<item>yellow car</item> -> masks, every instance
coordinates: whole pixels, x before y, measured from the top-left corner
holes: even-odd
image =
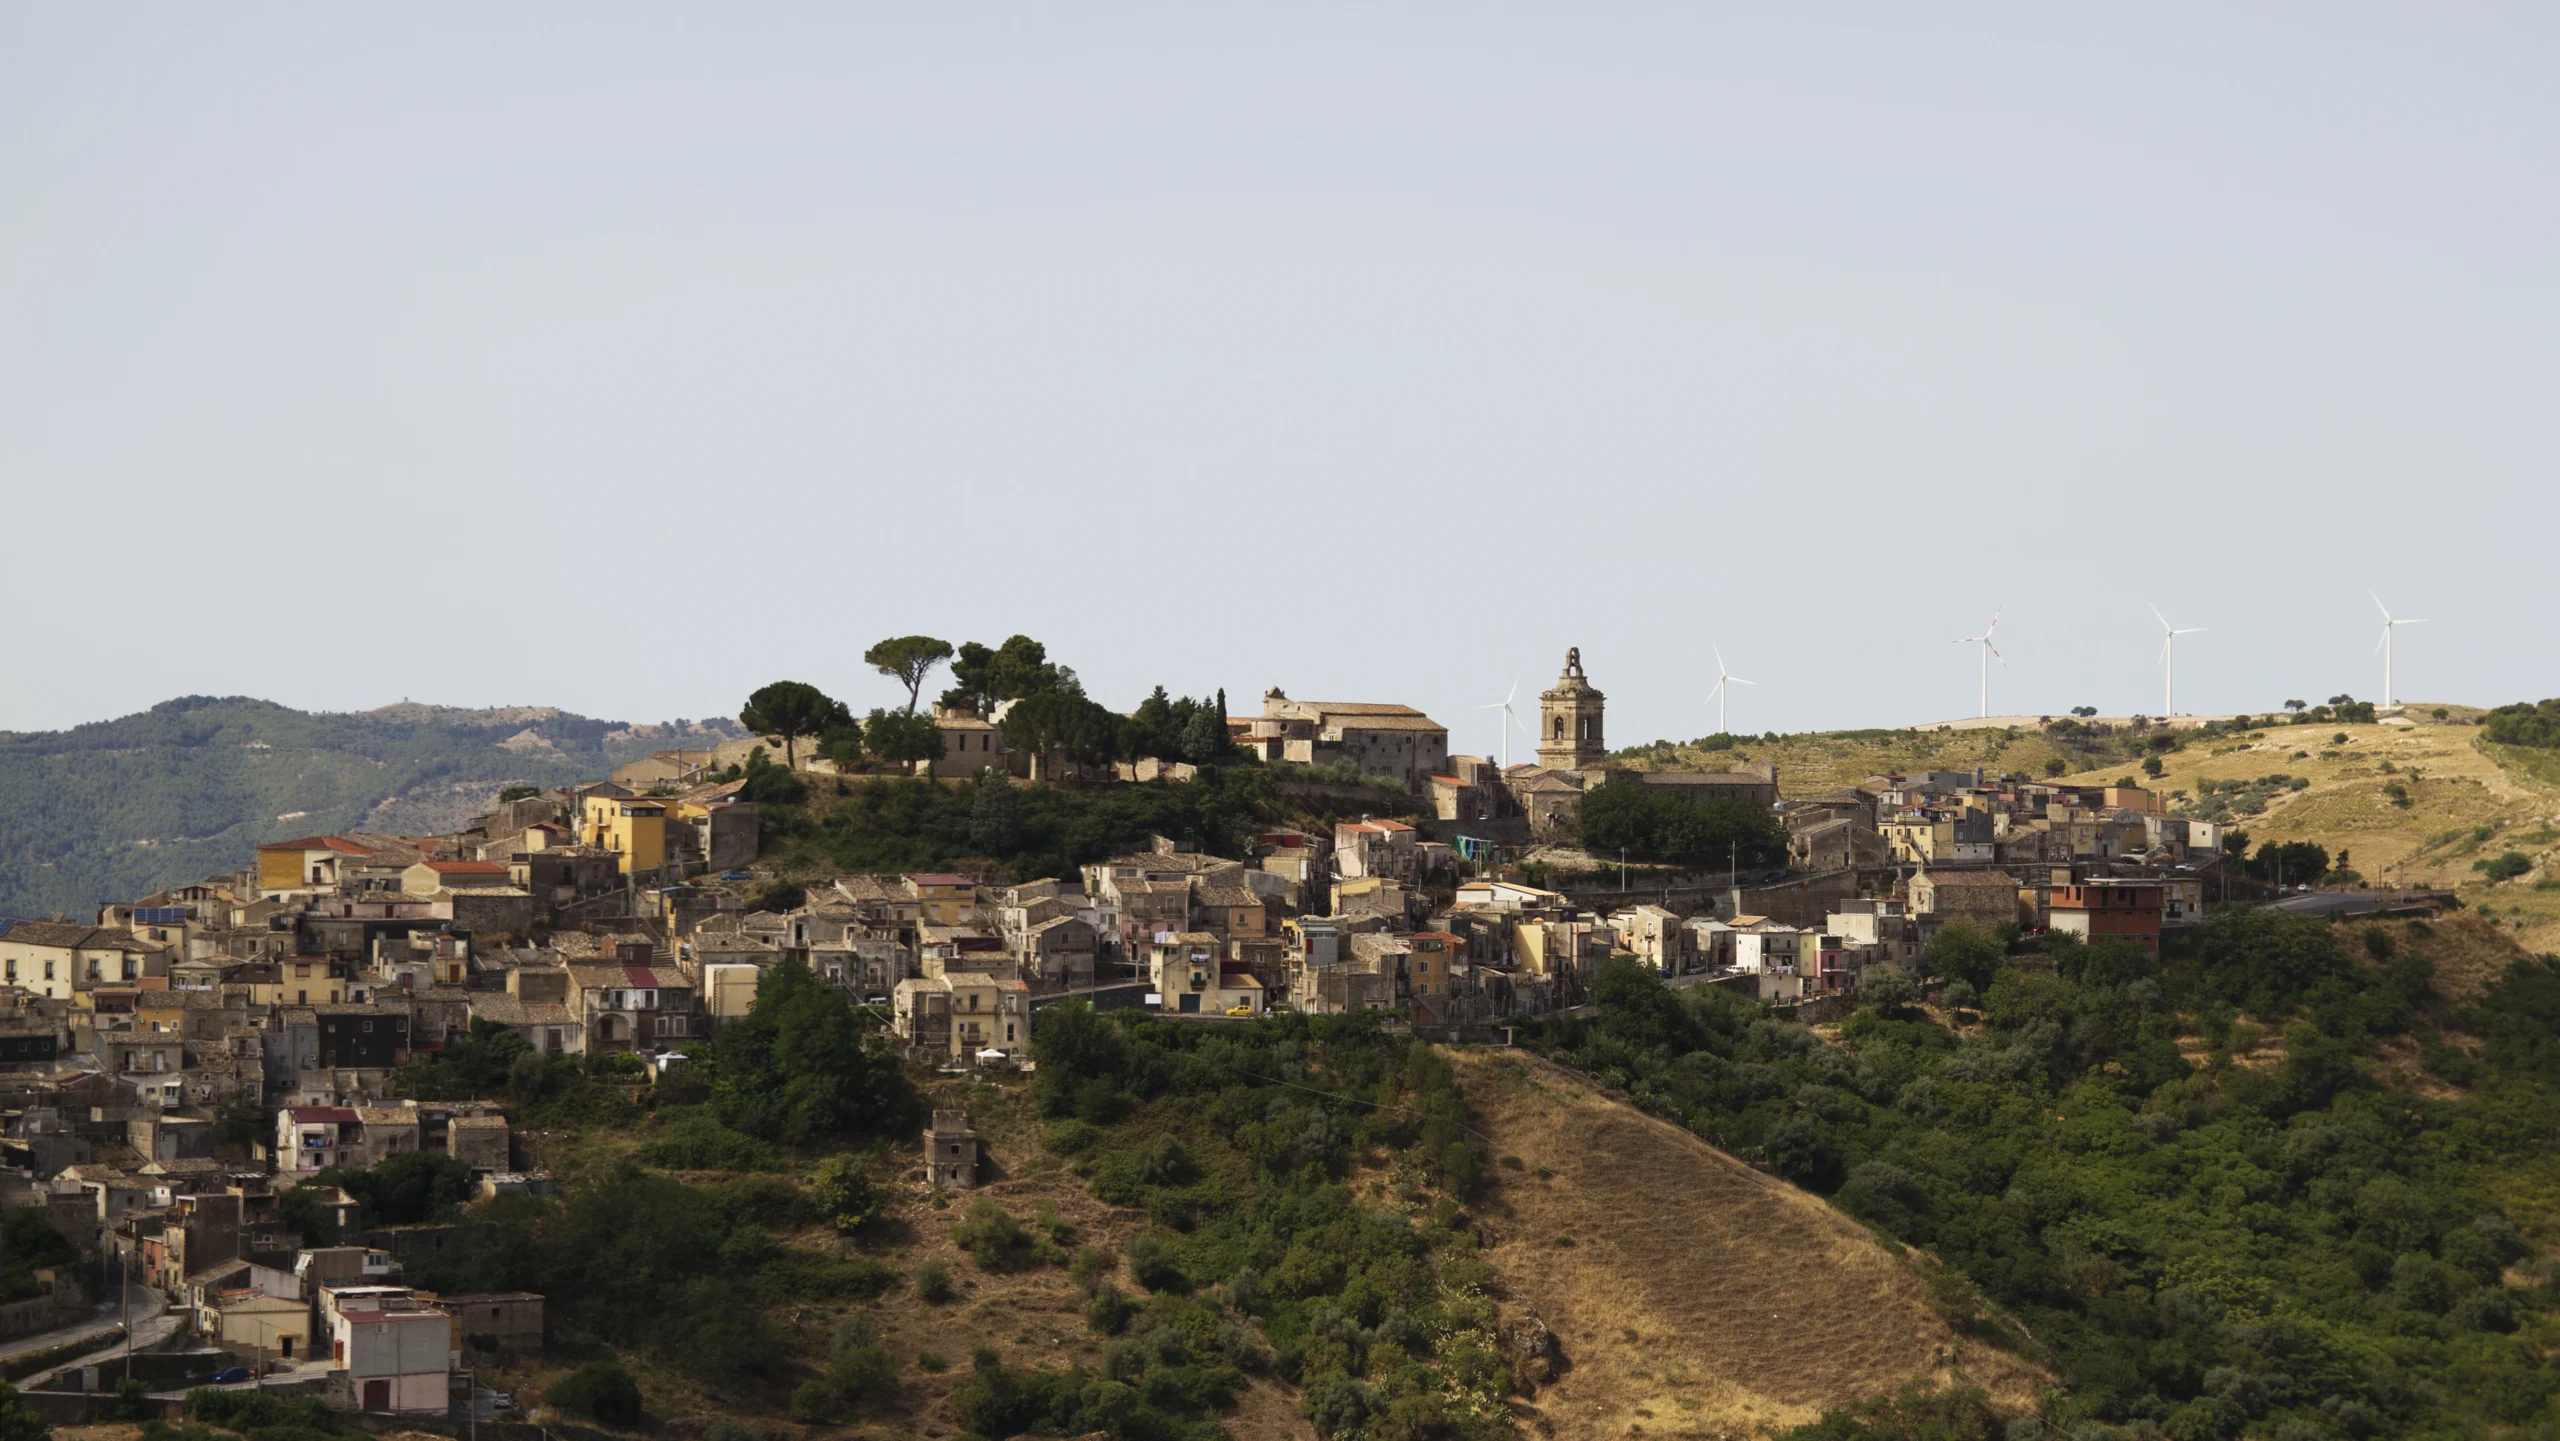
[[[1249,1005],[1240,1005],[1228,1009],[1226,1014],[1231,1017],[1248,1017],[1255,1014],[1254,1008]]]

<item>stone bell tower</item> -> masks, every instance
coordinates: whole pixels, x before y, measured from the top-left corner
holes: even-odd
[[[1563,671],[1554,687],[1541,693],[1538,763],[1548,769],[1581,770],[1600,766],[1607,756],[1603,727],[1605,697],[1585,677],[1578,648],[1569,649]]]

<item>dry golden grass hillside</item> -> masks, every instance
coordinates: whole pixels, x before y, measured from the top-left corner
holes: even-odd
[[[2060,757],[2073,769],[2127,754],[2126,748],[2109,740],[2078,746],[2068,745],[2028,727],[2014,731],[1997,729],[1853,731],[1788,735],[1773,740],[1744,737],[1730,750],[1702,750],[1694,746],[1661,744],[1620,753],[1624,762],[1654,769],[1718,771],[1747,762],[1778,765],[1781,795],[1793,798],[1857,783],[1870,775],[1977,768],[2042,775],[2047,761]]]
[[[2206,780],[2250,780],[2276,773],[2308,780],[2307,789],[2277,792],[2263,814],[2238,820],[2255,845],[2306,839],[2339,854],[2373,886],[2458,886],[2467,905],[2496,920],[2530,951],[2560,951],[2560,755],[2485,744],[2477,726],[2426,724],[2278,726],[2168,754],[2154,789],[2195,794]],[[2512,849],[2526,855],[2537,867],[2525,876],[2494,884],[2473,869],[2475,863]],[[2074,772],[2072,781],[2114,780],[2132,772],[2127,765]]]
[[[1931,1307],[1920,1262],[1888,1251],[1868,1231],[1812,1196],[1758,1172],[1685,1131],[1611,1099],[1576,1074],[1516,1051],[1453,1052],[1474,1118],[1501,1159],[1484,1215],[1499,1239],[1488,1255],[1512,1306],[1531,1308],[1557,1334],[1570,1367],[1522,1411],[1531,1433],[1564,1438],[1633,1436],[1742,1437],[1813,1419],[1824,1409],[1895,1389],[1915,1379],[1960,1380],[1985,1387],[2004,1406],[2028,1407],[2040,1374],[2013,1356],[1958,1337]]]

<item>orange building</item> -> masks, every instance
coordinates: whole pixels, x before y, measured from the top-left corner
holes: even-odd
[[[2157,881],[2102,880],[2080,885],[2054,886],[2049,893],[2050,929],[2076,935],[2091,943],[2106,938],[2130,941],[2156,954],[2159,948],[2164,908],[2164,887]]]

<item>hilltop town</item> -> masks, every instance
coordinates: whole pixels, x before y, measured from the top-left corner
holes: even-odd
[[[1518,1028],[1593,1016],[1610,968],[1633,965],[1671,991],[1707,987],[1767,1018],[1809,1026],[1925,993],[1953,1013],[1978,1004],[1996,969],[1949,968],[1942,939],[2048,937],[2150,957],[2236,900],[2319,919],[2435,916],[2456,897],[2283,871],[2318,848],[2248,850],[2232,802],[2107,782],[1969,768],[1877,776],[1785,794],[1774,762],[1697,768],[1736,748],[1723,736],[1672,768],[1609,745],[1606,696],[1574,650],[1536,702],[1534,761],[1451,754],[1447,727],[1402,703],[1307,701],[1271,688],[1253,716],[1159,694],[1130,718],[1104,713],[1019,637],[1011,683],[984,685],[993,651],[971,647],[979,689],[859,721],[813,688],[780,682],[749,699],[744,737],[646,755],[574,784],[514,787],[460,828],[437,835],[317,834],[264,842],[243,869],[0,934],[0,1105],[9,1117],[0,1205],[46,1224],[0,1310],[0,1344],[43,1360],[37,1390],[231,1383],[352,1416],[494,1418],[518,1403],[481,1378],[540,1361],[554,1336],[538,1291],[430,1287],[461,1208],[558,1194],[574,1152],[525,1118],[567,1076],[675,1117],[732,1028],[772,1022],[777,996],[811,984],[870,1038],[845,1051],[846,1117],[913,1084],[935,1099],[879,1174],[936,1206],[980,1184],[986,1133],[969,1112],[1034,1071],[1034,1035],[1052,1008],[1156,1015],[1215,1034],[1279,1015],[1360,1020],[1424,1042],[1501,1042]],[[1019,795],[1206,792],[1233,771],[1260,777],[1259,804],[1219,835],[1147,833],[1050,875],[1026,875],[999,854],[1020,832]],[[827,867],[814,815],[883,786],[967,799],[979,864],[881,874]],[[2041,722],[2058,743],[2150,759],[2280,720]],[[146,1373],[95,1369],[117,1347],[151,1353]],[[678,1146],[680,1168],[755,1169]],[[743,1120],[716,1143],[766,1155]],[[862,1082],[862,1052],[894,1067]]]

